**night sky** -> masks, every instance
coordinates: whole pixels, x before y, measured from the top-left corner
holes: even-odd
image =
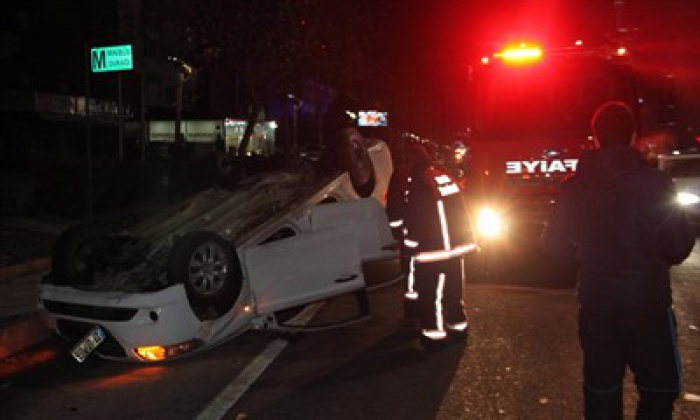
[[[377,75],[354,89],[368,107],[377,106],[389,111],[395,126],[429,134],[450,129],[459,129],[462,116],[466,68],[492,45],[511,39],[527,38],[557,45],[579,38],[599,42],[618,25],[613,0],[501,0],[479,1],[455,0],[366,0],[367,7],[376,9],[378,18],[376,24],[384,42],[379,56],[370,58],[366,64]],[[4,27],[29,35],[30,42],[16,45],[4,35],[0,51],[18,49],[22,52],[10,62],[4,62],[2,83],[7,87],[21,88],[27,82],[21,71],[8,71],[8,67],[26,69],[25,73],[35,73],[38,81],[43,73],[59,74],[65,81],[60,87],[61,93],[79,93],[83,76],[70,64],[80,59],[78,54],[57,56],[53,51],[80,41],[85,35],[94,36],[95,28],[107,28],[111,23],[99,20],[101,15],[114,15],[115,1],[99,2],[72,0],[63,2],[43,1],[9,3],[8,8],[31,9],[32,20],[24,26],[24,18],[8,13],[2,18]],[[698,90],[699,55],[693,52],[700,50],[700,4],[699,0],[626,0],[619,23],[630,31],[649,55],[658,58],[657,63],[646,63],[650,66],[667,66],[676,73],[684,73],[690,90]],[[97,17],[96,23],[87,26],[85,19],[88,14]],[[46,54],[37,54],[37,46],[42,46]],[[339,22],[351,28],[354,22]]]

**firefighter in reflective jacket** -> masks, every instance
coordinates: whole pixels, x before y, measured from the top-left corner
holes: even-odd
[[[463,255],[477,250],[474,241],[463,198],[459,187],[448,174],[432,165],[428,159],[423,159],[411,169],[407,184],[403,223],[404,244],[411,256],[411,270],[406,298],[417,300],[417,307],[423,343],[428,345],[446,339],[449,331],[464,336],[468,327],[463,307],[462,297],[463,275]]]

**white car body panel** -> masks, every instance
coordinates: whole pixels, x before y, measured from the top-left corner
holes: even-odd
[[[368,151],[375,173],[376,186],[372,196],[380,203],[382,207],[386,207],[386,193],[388,190],[390,180],[393,169],[393,164],[390,152],[386,143],[380,140],[372,139],[369,142]],[[383,174],[388,174],[389,176],[381,175]]]
[[[107,329],[125,350],[128,356],[131,350],[137,347],[155,344],[168,345],[183,342],[196,337],[202,323],[193,313],[188,303],[183,285],[175,285],[156,292],[132,294],[108,292],[99,292],[87,293],[70,287],[46,285],[41,289],[40,297],[41,301],[69,302],[75,304],[93,307],[112,308],[130,308],[139,310],[128,322],[120,321],[111,321],[99,320],[99,324]],[[61,319],[81,321],[85,318],[65,316]],[[148,314],[152,311],[158,314],[158,320],[154,321]],[[47,316],[43,304],[41,314]]]
[[[248,278],[257,279],[251,285],[258,313],[267,313],[301,305],[313,301],[363,288],[364,282],[358,249],[357,231],[351,226],[345,226],[320,230],[256,247],[247,252],[244,259],[247,269]],[[352,278],[352,280],[338,283],[338,279]]]
[[[370,198],[344,204],[341,206],[332,204],[315,207],[311,213],[311,223],[314,230],[327,228],[336,225],[341,221],[352,226],[359,232],[359,248],[360,258],[365,261],[391,257],[395,253],[386,249],[392,245],[394,241],[390,230],[386,213],[376,200]]]

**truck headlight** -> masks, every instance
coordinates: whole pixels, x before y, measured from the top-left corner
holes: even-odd
[[[503,220],[500,214],[494,210],[488,207],[484,207],[478,212],[476,224],[478,235],[488,238],[494,238],[500,236],[504,228]]]
[[[680,205],[685,206],[696,204],[700,202],[700,197],[698,197],[698,195],[690,193],[684,192],[679,192],[677,195],[677,200]]]

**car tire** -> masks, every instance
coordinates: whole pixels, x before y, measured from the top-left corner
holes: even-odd
[[[366,146],[365,141],[356,129],[351,128],[340,131],[338,141],[338,164],[341,170],[348,172],[355,192],[362,198],[370,197],[374,191],[376,182],[375,179],[374,168]]]
[[[187,234],[177,240],[169,254],[167,268],[168,281],[172,284],[183,284],[186,290],[188,299],[195,313],[201,318],[211,319],[219,317],[231,309],[241,293],[243,277],[241,268],[235,249],[225,240],[213,232],[201,231],[195,231]]]
[[[53,283],[59,285],[89,285],[93,283],[95,272],[104,265],[109,253],[109,238],[93,227],[85,225],[76,225],[70,227],[58,236],[52,251],[51,275]]]

